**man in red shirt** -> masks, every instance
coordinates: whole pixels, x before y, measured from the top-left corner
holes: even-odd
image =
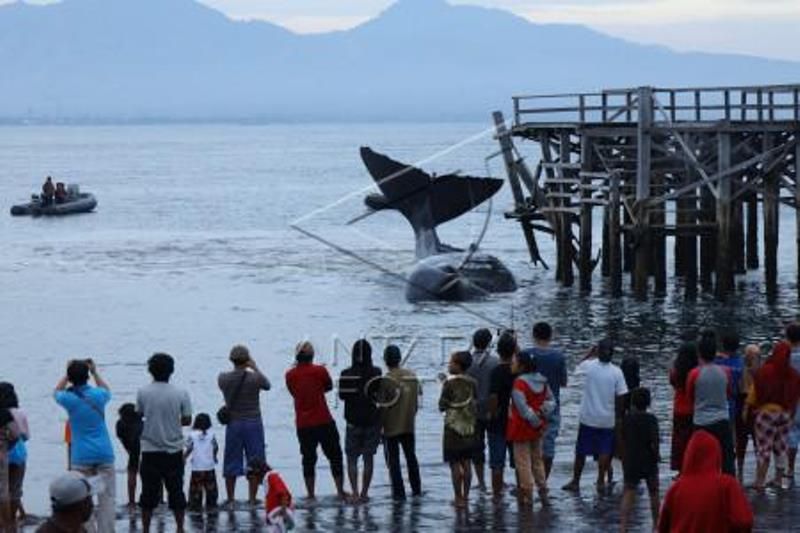
[[[313,363],[314,353],[313,345],[308,341],[299,343],[296,349],[296,364],[287,372],[285,377],[288,390],[293,396],[295,409],[297,434],[302,458],[303,473],[309,501],[315,499],[315,468],[317,460],[317,447],[321,446],[324,454],[329,461],[338,496],[345,500],[348,496],[343,489],[343,455],[340,443],[340,436],[325,399],[325,394],[333,389],[333,382],[326,368]]]

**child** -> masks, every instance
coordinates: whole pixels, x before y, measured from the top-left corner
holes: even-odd
[[[457,508],[466,508],[471,482],[471,461],[475,455],[479,444],[476,429],[477,410],[475,400],[477,393],[477,382],[465,374],[472,362],[472,355],[466,351],[452,353],[448,366],[450,376],[444,381],[439,402],[439,410],[445,413],[443,444],[443,453],[445,462],[449,463],[455,495],[454,504]]]
[[[292,495],[279,473],[273,470],[267,463],[255,458],[248,464],[248,477],[262,481],[265,491],[265,503],[267,532],[272,533],[284,533],[295,528],[294,511]]]
[[[528,352],[515,353],[512,363],[512,373],[518,376],[513,383],[506,436],[507,440],[513,444],[514,463],[517,467],[519,488],[518,493],[520,506],[530,506],[533,500],[532,495],[534,481],[544,506],[549,505],[542,448],[542,440],[546,427],[547,418],[555,408],[555,399],[548,385],[547,379],[536,371],[535,361]]]
[[[131,403],[125,403],[118,409],[119,419],[116,424],[116,434],[121,443],[128,454],[127,479],[128,505],[133,510],[136,506],[136,495],[137,481],[141,452],[141,436],[143,428],[143,424],[142,415],[136,411],[135,405]]]
[[[658,464],[660,460],[658,422],[655,416],[647,412],[651,402],[650,390],[640,386],[631,392],[631,410],[626,416],[623,422],[623,436],[625,444],[625,454],[623,459],[624,489],[621,517],[621,532],[627,531],[629,513],[633,505],[638,484],[641,480],[645,480],[649,494],[652,518],[654,529],[658,523],[659,503],[659,493]]]
[[[217,441],[211,429],[211,417],[205,413],[199,413],[196,417],[190,434],[187,440],[187,447],[184,455],[185,459],[191,458],[191,472],[189,495],[189,505],[192,510],[202,510],[203,494],[205,491],[206,508],[216,508],[218,499],[218,489],[215,471],[219,449]]]
[[[740,483],[743,483],[743,473],[746,454],[749,440],[753,440],[754,449],[756,446],[754,422],[756,414],[751,405],[744,401],[742,408],[742,420],[740,426],[741,430],[736,435],[736,443],[737,477]],[[745,347],[744,354],[744,369],[742,373],[740,386],[739,390],[744,394],[746,399],[754,387],[754,378],[761,366],[761,349],[758,345],[750,344]]]

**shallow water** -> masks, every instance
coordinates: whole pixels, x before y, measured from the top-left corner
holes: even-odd
[[[0,355],[0,378],[14,382],[33,425],[25,504],[35,514],[47,513],[46,483],[66,464],[60,431],[65,417],[50,397],[69,357],[94,357],[114,392],[108,423],[114,423],[116,408],[148,381],[143,362],[156,350],[171,352],[179,361],[174,382],[189,389],[197,411],[214,412],[222,400],[214,384],[232,344],[246,343],[275,386],[263,399],[270,462],[283,473],[298,496],[302,486],[290,399],[282,380],[297,341],[309,337],[334,374],[348,364],[347,346],[365,334],[380,351],[389,337],[413,353],[408,364],[427,380],[418,425],[418,446],[426,498],[397,508],[388,502],[388,477],[379,458],[371,506],[359,510],[330,503],[299,513],[301,529],[405,530],[509,528],[528,524],[550,530],[590,530],[617,524],[618,495],[597,498],[591,489],[593,467],[587,468],[583,497],[563,496],[557,491],[569,472],[580,390],[575,383],[563,391],[563,422],[553,486],[556,505],[550,512],[521,517],[512,506],[497,511],[486,499],[478,499],[469,516],[458,516],[450,507],[449,471],[441,462],[441,418],[436,409],[439,388],[435,379],[449,350],[468,346],[467,336],[479,326],[514,327],[526,335],[533,320],[549,320],[573,364],[599,338],[610,334],[620,346],[619,354],[641,358],[643,382],[654,391],[654,409],[662,423],[662,454],[667,457],[670,400],[665,371],[681,338],[707,326],[736,325],[746,343],[775,339],[785,322],[797,316],[793,219],[787,211],[780,251],[781,293],[775,303],[766,303],[759,271],[740,278],[736,300],[726,306],[704,296],[690,303],[674,285],[664,299],[645,303],[607,299],[607,288],[598,273],[591,297],[555,285],[553,272],[529,266],[519,228],[501,217],[510,200],[504,189],[495,201],[483,249],[500,257],[519,278],[519,292],[465,305],[407,304],[395,278],[291,230],[292,222],[389,270],[404,272],[413,264],[413,234],[398,214],[380,213],[350,227],[345,222],[364,211],[362,198],[371,181],[360,162],[357,148],[364,143],[404,161],[420,161],[446,150],[424,165],[439,172],[460,168],[464,174],[487,174],[483,158],[497,150],[484,124],[381,124],[369,125],[50,127],[0,128],[0,197],[6,207],[25,199],[47,173],[96,193],[100,204],[97,213],[56,220],[0,217]],[[443,241],[465,247],[481,233],[486,207],[442,228]],[[800,511],[772,494],[760,504],[759,527],[769,529],[800,520]],[[118,446],[118,499],[122,502],[124,453]],[[330,493],[333,487],[321,462],[319,493]],[[251,530],[246,510],[234,515],[243,530]],[[639,502],[636,521],[647,523],[646,502]],[[500,161],[494,160],[487,171],[502,177]],[[227,515],[221,515],[217,529],[231,530]],[[546,256],[552,257],[552,242],[540,242]],[[332,396],[330,403],[340,420],[343,410]],[[666,488],[669,473],[663,471],[662,488]]]

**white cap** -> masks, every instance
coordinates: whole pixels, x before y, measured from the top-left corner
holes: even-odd
[[[89,479],[80,473],[71,471],[63,474],[54,480],[50,485],[49,490],[51,502],[54,508],[61,508],[78,503],[90,497],[97,492]]]

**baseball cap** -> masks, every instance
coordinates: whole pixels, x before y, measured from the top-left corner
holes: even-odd
[[[61,475],[50,484],[49,490],[51,503],[54,508],[63,508],[80,502],[97,493],[94,485],[90,479],[79,473],[70,471]]]

